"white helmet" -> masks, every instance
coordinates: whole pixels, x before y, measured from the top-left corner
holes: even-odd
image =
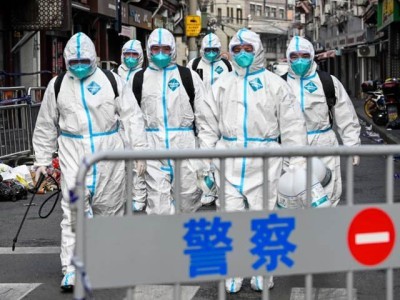
[[[331,171],[322,161],[322,160],[316,157],[312,157],[312,174],[315,175],[323,187],[327,186],[331,180],[332,176],[332,172]]]
[[[291,209],[308,207],[307,194],[306,187],[307,173],[305,169],[301,167],[297,167],[290,165],[286,173],[281,176],[278,182],[278,199],[277,204],[278,208],[287,208]],[[331,203],[328,198],[321,184],[313,174],[311,177],[311,207],[330,207]]]

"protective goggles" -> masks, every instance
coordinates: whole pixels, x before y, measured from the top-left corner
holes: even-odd
[[[212,52],[217,53],[220,51],[219,48],[204,48],[204,53],[208,53]]]
[[[91,60],[89,59],[71,59],[68,61],[68,65],[70,66],[79,65],[89,65],[91,64]]]
[[[166,45],[154,45],[150,47],[150,50],[151,54],[157,54],[161,52],[165,54],[170,54],[172,50],[170,46]]]
[[[248,53],[250,53],[254,52],[254,48],[253,45],[249,44],[239,44],[241,45],[236,45],[232,47],[232,52],[235,54],[237,54],[241,52],[242,50]]]
[[[135,51],[125,51],[123,54],[124,57],[130,57],[137,58],[139,57],[139,53]]]
[[[311,54],[308,52],[302,52],[296,51],[298,52],[291,52],[289,55],[289,57],[290,61],[294,61],[300,58],[309,59],[311,58]]]

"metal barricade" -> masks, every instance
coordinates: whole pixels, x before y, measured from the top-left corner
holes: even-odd
[[[36,122],[39,112],[43,98],[46,87],[29,87],[28,90],[28,96],[29,94],[31,100],[29,108],[29,129],[31,137],[33,137],[33,132],[35,128]],[[30,141],[30,147],[33,152],[32,138]]]
[[[15,87],[1,87],[0,90],[0,159],[4,160],[17,159],[29,155],[31,151],[30,145],[31,135],[29,128],[29,107],[30,97],[26,94],[26,90],[24,86],[19,86]]]
[[[256,149],[178,150],[102,152],[86,157],[78,172],[75,190],[70,193],[73,212],[77,214],[75,260],[77,268],[77,280],[74,292],[75,299],[83,299],[89,289],[132,287],[139,284],[174,284],[174,299],[181,299],[180,283],[219,280],[218,299],[225,299],[224,279],[237,276],[246,277],[257,275],[265,276],[304,275],[306,300],[312,300],[313,274],[336,272],[346,272],[347,299],[353,299],[353,271],[386,269],[386,299],[393,300],[393,268],[400,267],[400,245],[394,241],[395,237],[393,232],[362,233],[354,239],[360,239],[359,244],[368,244],[368,239],[384,238],[392,242],[391,254],[384,260],[374,264],[361,263],[349,248],[353,242],[349,229],[357,217],[372,208],[386,215],[394,223],[400,212],[400,204],[393,204],[394,188],[394,155],[400,152],[400,145],[368,146],[356,147],[296,147]],[[170,159],[175,161],[174,191],[177,211],[182,207],[179,198],[181,183],[180,167],[183,159],[218,158],[220,178],[219,199],[222,210],[217,212],[182,214],[171,216],[132,216],[131,206],[127,200],[127,216],[86,219],[84,213],[85,177],[92,165],[103,160],[113,161],[124,160],[132,170],[132,160],[147,160]],[[312,157],[333,156],[345,157],[346,187],[346,205],[330,209],[305,209],[268,211],[267,200],[264,196],[264,211],[224,212],[226,179],[225,174],[226,159],[243,157],[262,158],[263,186],[263,196],[268,194],[268,167],[270,158],[302,156],[307,158],[307,199],[311,199]],[[386,204],[354,205],[354,172],[351,158],[356,154],[362,157],[385,156],[386,184],[383,188],[386,196]],[[223,256],[219,253],[218,259],[224,258],[224,264],[221,272],[192,275],[193,269],[201,259],[206,260],[204,267],[210,267],[209,263],[217,260],[215,252],[204,250],[199,257],[188,257],[186,250],[190,246],[186,239],[191,224],[198,224],[198,231],[194,230],[193,247],[201,244],[203,237],[200,222],[216,225],[225,225],[216,231],[215,235],[222,235],[221,243],[231,243],[232,249]],[[250,243],[261,243],[266,233],[255,236],[254,231],[275,219],[293,224],[291,230],[279,235],[295,246],[290,253],[278,257],[274,271],[267,270],[269,263],[261,258],[257,259],[250,250]],[[127,189],[132,190],[132,175],[128,171]],[[269,289],[263,288],[262,299],[269,299]],[[266,266],[258,270],[254,267],[256,260]],[[328,221],[335,226],[326,226],[321,230],[320,225]],[[400,224],[394,224],[394,232],[400,231]],[[268,284],[264,278],[264,288]],[[257,254],[262,255],[264,250]]]

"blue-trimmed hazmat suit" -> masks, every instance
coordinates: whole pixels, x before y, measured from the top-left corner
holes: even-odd
[[[84,156],[103,150],[124,150],[123,138],[120,129],[122,124],[131,147],[136,149],[147,148],[147,144],[142,113],[134,98],[132,91],[128,88],[123,88],[123,82],[118,76],[114,75],[117,85],[119,95],[116,99],[111,83],[102,70],[96,67],[96,53],[94,43],[83,33],[77,33],[70,38],[64,50],[64,58],[68,70],[62,81],[57,99],[55,98],[54,85],[56,78],[52,79],[47,87],[37,120],[33,136],[33,145],[36,159],[35,166],[50,166],[52,161],[52,155],[57,149],[57,144],[60,162],[63,218],[61,224],[61,261],[64,278],[61,286],[74,286],[74,272],[75,268],[71,263],[75,242],[75,235],[71,229],[72,219],[69,201],[69,192],[75,185],[76,176]],[[101,161],[93,166],[86,175],[86,213],[91,216],[91,209],[93,214],[106,216],[115,215],[123,215],[126,195],[125,178],[125,165],[124,161],[113,162],[109,161]],[[77,59],[85,59],[90,60],[90,68],[89,73],[81,79],[72,72],[70,62]]]
[[[316,71],[318,66],[314,60],[314,49],[312,44],[304,38],[295,35],[290,42],[286,53],[289,66],[287,81],[297,99],[306,122],[308,139],[309,144],[313,146],[338,146],[338,140],[335,133],[331,127],[327,102],[321,81]],[[337,127],[337,131],[343,142],[343,146],[360,146],[360,125],[353,105],[345,89],[339,80],[335,77],[331,76],[334,84],[336,99],[336,103],[332,109],[333,121]],[[340,165],[340,156],[319,157],[323,162],[332,172],[332,177],[330,183],[324,188],[333,206],[336,206],[340,199],[342,191],[342,187]],[[290,56],[291,52],[305,53],[309,53],[311,61],[308,69],[304,75],[299,75],[294,72],[294,69],[298,72],[291,61]]]
[[[240,29],[230,42],[229,47],[235,71],[222,76],[213,86],[213,92],[214,98],[208,97],[202,106],[198,121],[199,125],[199,140],[201,148],[231,149],[244,148],[276,148],[288,146],[301,146],[307,144],[307,140],[305,123],[295,98],[286,82],[278,76],[265,69],[264,62],[264,53],[261,41],[258,34],[246,29]],[[226,187],[225,192],[226,198],[225,207],[227,211],[243,211],[247,207],[251,210],[263,210],[263,162],[261,158],[235,158],[226,160]],[[269,194],[266,200],[270,210],[274,209],[277,199],[277,184],[282,172],[282,158],[270,158],[268,176]],[[252,63],[246,67],[242,67],[240,57],[247,54],[241,50],[240,55],[233,52],[233,46],[249,44],[253,46],[253,52]],[[243,279],[238,277],[226,280],[226,288],[228,292],[239,292]],[[262,277],[254,276],[251,281],[252,289],[262,290]],[[292,158],[290,162],[294,164],[300,162],[304,163],[304,158]],[[217,185],[220,183],[220,173],[216,172]],[[271,276],[269,287],[273,285]],[[215,161],[218,171],[219,162]],[[280,136],[281,144],[277,143]]]
[[[176,50],[174,36],[166,29],[160,28],[153,31],[148,38],[147,51],[149,67],[145,70],[143,80],[141,106],[144,116],[148,142],[151,149],[195,149],[195,137],[193,127],[195,116],[184,87],[176,63]],[[176,210],[172,191],[174,178],[174,161],[169,160],[147,161],[146,183],[147,187],[147,203],[146,212],[150,214],[173,214]],[[196,185],[196,171],[188,160],[183,160],[181,167],[181,203],[183,212],[195,212],[201,205],[200,199],[201,192]],[[150,49],[154,45],[171,47],[171,51],[168,65],[160,67],[155,64]],[[206,97],[205,87],[197,73],[191,70],[195,91],[195,97],[194,101],[196,114],[198,110],[196,105]]]

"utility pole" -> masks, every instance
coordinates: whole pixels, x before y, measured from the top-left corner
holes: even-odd
[[[189,61],[192,59],[197,57],[197,52],[196,37],[189,37],[188,40],[189,51],[189,55],[188,59]],[[189,15],[196,15],[197,5],[197,1],[195,0],[189,0]]]

